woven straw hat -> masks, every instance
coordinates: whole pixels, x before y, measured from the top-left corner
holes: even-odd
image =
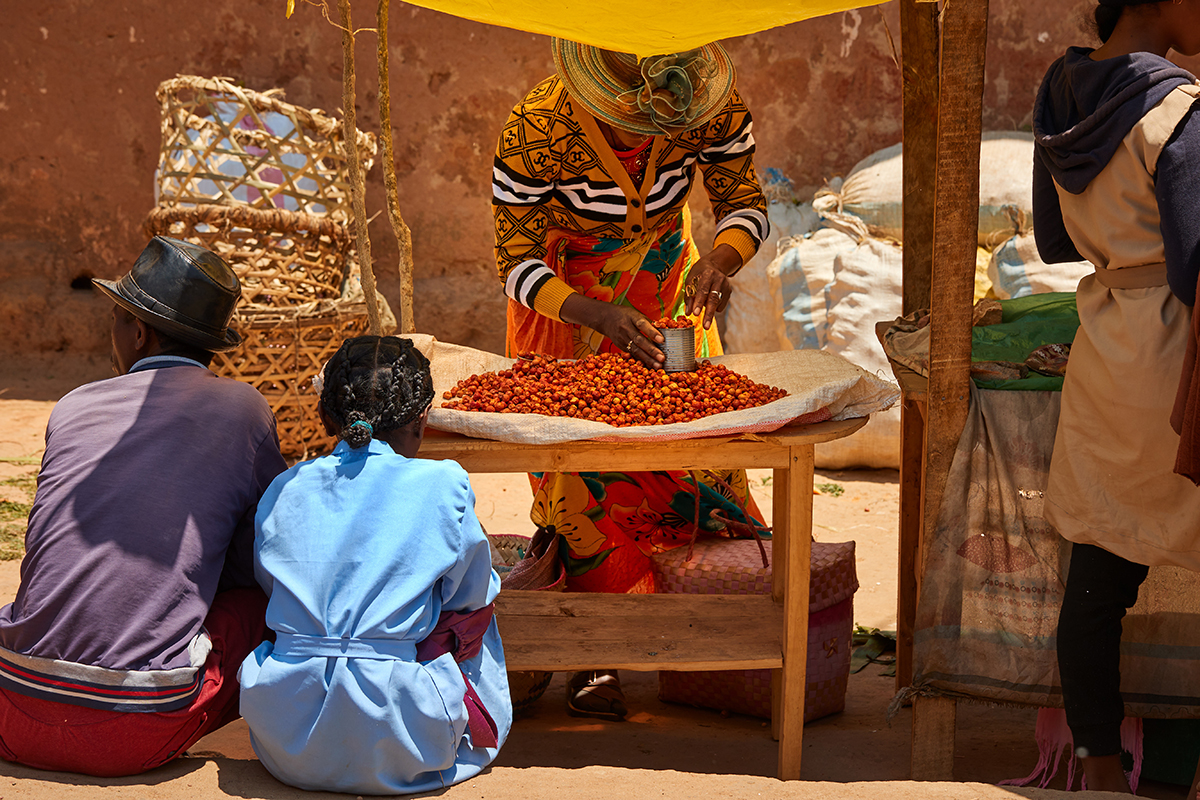
[[[728,54],[720,44],[712,43],[690,51],[641,58],[559,38],[552,38],[552,50],[558,74],[571,95],[598,119],[620,129],[644,135],[668,134],[697,127],[709,121],[728,101],[734,82],[734,69]]]

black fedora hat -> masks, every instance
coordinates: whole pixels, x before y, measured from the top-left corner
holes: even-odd
[[[240,292],[240,283],[235,273],[220,257],[205,248],[183,241],[157,235],[145,248],[129,272],[116,282],[94,278],[93,283],[114,302],[154,328],[173,338],[209,351],[222,351],[241,345],[241,336],[229,326]]]

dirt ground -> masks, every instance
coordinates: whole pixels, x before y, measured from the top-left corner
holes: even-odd
[[[805,726],[802,782],[775,780],[777,749],[765,720],[660,702],[657,697],[657,673],[621,673],[631,711],[626,722],[609,723],[571,718],[565,714],[565,677],[559,674],[529,716],[519,719],[493,767],[481,776],[436,794],[451,798],[713,798],[949,798],[1058,797],[1061,792],[988,785],[1028,774],[1037,762],[1034,710],[959,703],[954,783],[908,782],[911,710],[903,708],[889,724],[884,713],[897,687],[877,664],[851,675],[845,710]],[[238,722],[201,740],[183,759],[135,779],[105,780],[38,771],[0,761],[0,798],[190,798],[226,797],[279,799],[321,797],[277,783],[255,759],[244,723]],[[814,496],[814,532],[818,541],[856,541],[859,588],[854,600],[854,621],[863,627],[895,630],[898,476],[895,470],[819,472],[815,484],[837,484],[843,490]],[[0,367],[0,481],[36,473],[45,423],[55,400],[78,384],[110,375],[106,360],[57,358],[8,359]],[[522,475],[473,475],[478,514],[490,533],[530,533],[528,484]],[[0,602],[10,601],[19,581],[19,561],[0,562]],[[750,471],[750,481],[761,509],[771,511],[769,471]],[[1141,797],[1184,798],[1184,787],[1143,782]],[[12,488],[0,484],[0,500],[11,499]],[[1050,786],[1062,788],[1065,769]]]

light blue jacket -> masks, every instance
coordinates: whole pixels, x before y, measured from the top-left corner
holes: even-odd
[[[331,455],[299,464],[276,478],[260,501],[256,518],[255,575],[270,598],[266,624],[278,634],[276,644],[262,643],[241,666],[241,713],[248,723],[255,752],[269,771],[282,781],[306,789],[368,794],[391,794],[435,790],[472,777],[492,761],[499,748],[473,748],[467,728],[463,675],[467,676],[496,723],[501,746],[511,726],[512,713],[502,645],[493,619],[478,655],[457,665],[450,653],[423,664],[415,660],[415,645],[429,634],[443,611],[473,611],[494,601],[500,580],[492,569],[488,544],[474,511],[474,496],[465,471],[454,462],[408,459],[376,439],[356,450],[341,441]]]

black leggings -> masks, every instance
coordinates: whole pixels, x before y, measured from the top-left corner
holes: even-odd
[[[1057,628],[1057,653],[1065,710],[1077,754],[1084,756],[1106,756],[1120,753],[1120,726],[1124,717],[1124,706],[1120,691],[1119,659],[1123,616],[1137,600],[1138,591],[1148,572],[1149,567],[1131,562],[1093,545],[1075,544],[1072,549],[1069,571]]]

